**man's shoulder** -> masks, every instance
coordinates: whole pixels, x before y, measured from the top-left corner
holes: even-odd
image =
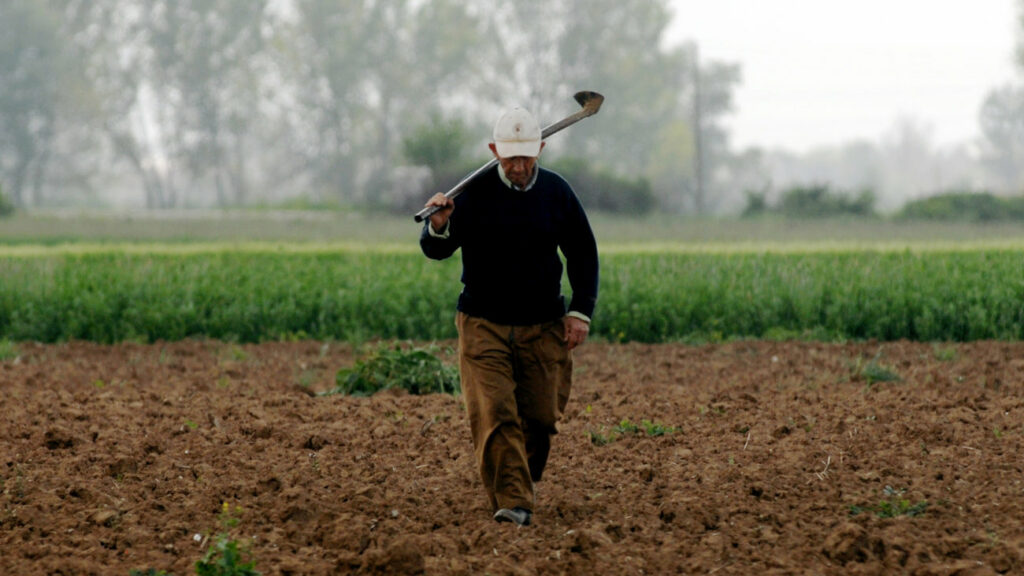
[[[538,166],[538,168],[540,175],[549,178],[554,178],[563,181],[567,180],[558,172],[550,168],[542,166]]]
[[[468,200],[474,197],[478,199],[490,196],[485,193],[471,193],[478,190],[483,191],[491,190],[503,185],[497,171],[497,166],[494,166],[478,175],[466,183],[462,194],[455,197],[456,206],[467,204]]]
[[[567,179],[563,177],[560,173],[550,169],[542,167],[538,167],[539,171],[538,176],[538,183],[546,187],[560,188],[569,191],[573,190]]]

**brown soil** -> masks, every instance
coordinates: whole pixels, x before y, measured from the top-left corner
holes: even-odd
[[[353,364],[355,353],[348,345],[305,342],[243,346],[207,341],[148,345],[20,345],[20,357],[0,363],[0,574],[122,574],[152,568],[187,576],[211,544],[224,503],[241,521],[230,534],[250,548],[264,575],[357,573],[402,574],[879,574],[970,575],[1024,572],[1024,492],[1021,451],[1024,434],[1024,343],[919,344],[735,343],[711,346],[586,344],[578,353],[576,387],[539,494],[534,526],[523,528],[493,522],[472,461],[467,422],[458,397],[381,394],[368,399],[313,394],[331,387],[336,369]],[[624,419],[676,427],[662,436],[614,434]],[[901,381],[870,382],[885,369]],[[591,435],[615,440],[598,446]]]

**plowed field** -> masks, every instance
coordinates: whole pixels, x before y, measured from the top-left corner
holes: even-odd
[[[306,342],[238,346],[211,340],[147,345],[19,344],[19,356],[0,363],[0,574],[120,574],[152,568],[187,576],[210,545],[225,503],[240,522],[229,533],[250,548],[262,574],[878,574],[965,575],[1024,572],[1024,343],[984,342],[964,344],[880,343],[841,344],[742,342],[708,346],[586,344],[576,352],[576,383],[538,498],[532,527],[494,523],[477,479],[464,411],[457,397],[384,393],[368,398],[315,395],[333,385],[334,373],[357,359],[350,345]]]

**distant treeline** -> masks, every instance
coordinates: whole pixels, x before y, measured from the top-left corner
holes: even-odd
[[[776,202],[770,202],[765,191],[754,191],[746,193],[747,203],[742,216],[749,218],[769,215],[790,218],[881,218],[876,208],[876,197],[871,190],[848,192],[832,189],[826,184],[815,185],[795,187],[783,190]],[[1009,197],[998,196],[986,191],[950,191],[907,202],[901,209],[891,216],[894,220],[917,220],[970,222],[1024,221],[1024,195]]]
[[[992,222],[1001,221],[1024,221],[1024,196],[1008,197],[1001,197],[988,193],[952,192],[910,202],[897,214],[897,218],[904,219],[950,221]]]
[[[583,183],[595,175],[622,174],[641,197],[660,193],[660,201],[694,203],[696,172],[736,176],[741,158],[730,150],[726,123],[741,76],[738,64],[698,59],[696,45],[665,42],[673,15],[666,0],[433,0],[428,2],[364,0],[102,0],[0,1],[3,42],[0,59],[0,175],[8,199],[16,208],[136,206],[154,209],[231,208],[282,203],[405,210],[411,202],[420,208],[450,172],[490,160],[486,142],[500,109],[525,105],[544,126],[579,110],[572,94],[580,90],[596,90],[608,98],[598,117],[553,137],[545,151],[545,162],[565,155],[587,158]],[[594,179],[599,205],[636,213],[647,205],[619,199],[619,181]],[[720,178],[707,183],[707,195],[739,188]]]
[[[739,150],[731,140],[729,117],[737,111],[735,94],[743,79],[740,63],[701,58],[698,44],[667,39],[674,15],[668,0],[433,0],[429,1],[335,0],[0,0],[0,180],[5,198],[0,208],[145,208],[154,210],[307,206],[386,210],[405,213],[491,157],[485,145],[499,110],[516,104],[530,108],[544,126],[578,110],[572,96],[578,90],[596,90],[607,97],[599,115],[551,138],[541,160],[565,172],[590,208],[621,213],[661,212],[694,215],[736,215],[743,209],[743,189],[818,181],[871,189],[888,211],[916,190],[943,190],[955,185],[1001,193],[1024,190],[1024,86],[993,87],[980,108],[978,150],[937,148],[925,127],[900,121],[883,141],[850,143],[797,154],[755,147]],[[827,197],[789,205],[806,216],[868,209],[867,197],[823,207]]]

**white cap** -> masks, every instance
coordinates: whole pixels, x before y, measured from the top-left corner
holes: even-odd
[[[538,157],[541,149],[541,131],[534,117],[523,108],[516,107],[507,111],[499,118],[494,127],[493,134],[493,139],[498,155],[504,158],[519,156]]]

